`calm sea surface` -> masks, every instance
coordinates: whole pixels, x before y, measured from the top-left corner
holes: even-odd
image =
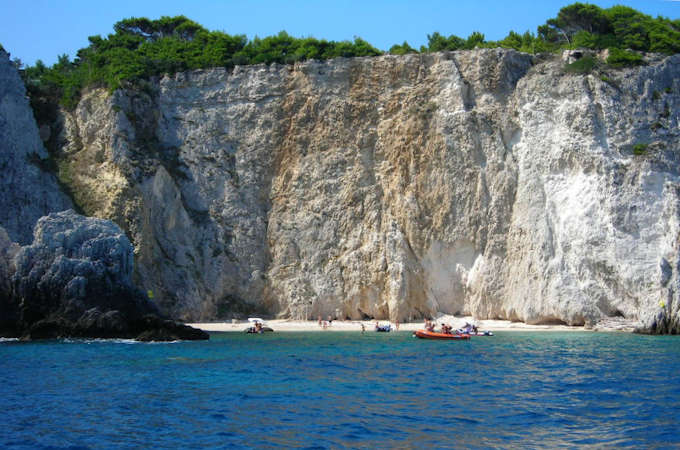
[[[53,341],[34,343],[0,342],[0,448],[17,449],[34,448],[301,447],[329,448],[346,447],[559,447],[585,446],[663,448],[680,445],[680,337],[654,337],[625,334],[560,333],[503,333],[466,342],[422,341],[407,333],[365,333],[316,332],[251,335],[236,333],[213,334],[208,342],[149,344],[120,341]]]

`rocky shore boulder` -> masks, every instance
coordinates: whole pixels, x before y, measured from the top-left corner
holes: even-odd
[[[0,332],[7,336],[35,339],[66,337],[112,338],[116,337],[157,340],[208,339],[207,333],[160,317],[156,306],[132,283],[133,247],[121,229],[109,220],[84,217],[70,210],[41,217],[35,227],[33,244],[21,247],[11,243],[4,231],[0,233],[0,313]]]

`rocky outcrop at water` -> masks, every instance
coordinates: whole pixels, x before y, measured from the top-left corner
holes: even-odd
[[[160,317],[156,307],[132,284],[133,254],[132,245],[119,227],[108,220],[84,217],[70,211],[51,214],[38,220],[32,245],[20,247],[11,243],[4,232],[0,232],[0,270],[6,283],[2,286],[0,335],[28,339],[68,337],[110,338],[115,337],[134,338],[142,340],[208,339],[207,333]]]
[[[62,114],[59,160],[77,204],[89,215],[107,217],[119,224],[133,241],[136,257],[135,281],[145,290],[152,290],[163,312],[188,320],[227,318],[252,312],[298,318],[322,316],[408,320],[443,313],[540,323],[595,324],[601,321],[626,321],[643,331],[680,332],[679,297],[680,177],[679,166],[680,56],[646,56],[646,66],[583,75],[566,73],[560,58],[533,56],[511,50],[486,50],[352,59],[186,72],[113,92],[95,89],[85,94],[75,111]]]

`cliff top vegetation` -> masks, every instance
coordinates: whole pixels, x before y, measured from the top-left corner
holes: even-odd
[[[163,74],[210,67],[231,67],[238,65],[282,63],[286,64],[312,59],[324,60],[339,57],[378,56],[384,53],[360,38],[339,42],[313,38],[295,38],[282,31],[277,35],[249,40],[243,35],[232,35],[219,31],[210,31],[183,15],[152,20],[145,18],[128,18],[114,24],[114,33],[104,38],[98,35],[89,37],[89,46],[79,50],[73,60],[62,54],[53,66],[48,67],[41,61],[24,69],[22,73],[35,112],[39,122],[59,103],[68,108],[74,107],[84,87],[100,86],[114,90],[127,80],[132,82]],[[680,52],[680,21],[661,17],[653,18],[626,6],[615,6],[605,9],[589,4],[575,3],[561,9],[556,17],[539,26],[535,34],[529,31],[522,34],[512,31],[501,41],[487,41],[482,33],[474,32],[465,39],[455,35],[445,36],[437,32],[428,36],[428,45],[415,50],[406,42],[392,46],[388,53],[396,55],[481,48],[510,48],[528,53],[553,52],[566,48],[618,49],[619,61],[638,61],[629,50],[672,54]]]

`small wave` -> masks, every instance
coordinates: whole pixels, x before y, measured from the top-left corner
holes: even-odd
[[[91,344],[103,344],[101,343],[110,344],[128,344],[126,345],[135,344],[171,344],[183,342],[181,340],[167,341],[138,341],[134,339],[126,338],[65,338],[60,341],[66,343]]]
[[[133,339],[111,338],[64,338],[60,340],[62,343],[73,344],[100,344],[105,343],[136,344],[141,342],[136,341]]]
[[[10,338],[0,337],[0,343],[7,342],[15,342],[20,340],[17,338]]]

